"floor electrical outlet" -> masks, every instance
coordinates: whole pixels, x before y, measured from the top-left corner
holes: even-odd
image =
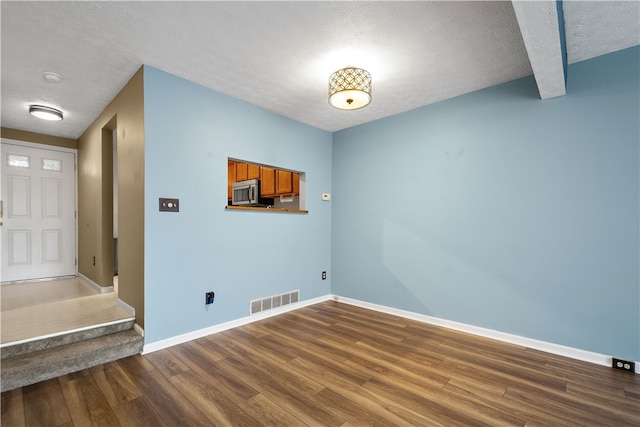
[[[215,293],[213,292],[206,292],[205,296],[206,300],[205,303],[206,305],[211,304],[214,302]]]
[[[326,271],[323,271],[322,274],[322,280],[326,280]]]
[[[612,368],[635,373],[635,363],[631,361],[622,360],[622,359],[613,358],[612,364]]]

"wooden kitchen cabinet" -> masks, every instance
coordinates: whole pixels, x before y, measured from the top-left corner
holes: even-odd
[[[268,198],[273,198],[283,196],[300,195],[300,174],[295,172],[239,161],[228,159],[228,199],[231,200],[232,196],[232,183],[254,179],[260,179],[260,196]]]
[[[240,162],[236,162],[236,182],[244,181],[248,179],[248,167],[247,163]]]
[[[299,196],[300,194],[300,174],[296,172],[295,172],[291,175],[293,175],[293,191],[295,195]]]
[[[251,180],[252,179],[259,179],[260,177],[260,166],[255,164],[248,164],[247,177],[247,179]]]
[[[228,200],[232,200],[232,183],[237,182],[236,177],[236,162],[232,160],[228,160]]]
[[[261,192],[261,196],[271,198],[283,196],[299,195],[299,182],[300,174],[289,171],[266,167],[260,167]]]
[[[271,198],[276,196],[276,169],[262,166],[260,168],[260,192],[262,197],[269,197]]]
[[[293,185],[292,172],[283,170],[277,170],[276,181],[276,190],[278,195],[289,195],[293,194]]]
[[[232,196],[232,184],[236,182],[260,178],[260,166],[253,164],[231,160],[228,160],[228,199],[231,200]]]

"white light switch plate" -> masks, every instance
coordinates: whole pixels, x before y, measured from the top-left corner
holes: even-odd
[[[331,197],[329,193],[322,193],[322,197],[321,195],[323,201],[329,201]]]

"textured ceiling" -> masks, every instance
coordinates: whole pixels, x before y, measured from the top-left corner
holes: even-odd
[[[1,2],[1,123],[6,127],[77,139],[143,63],[315,127],[333,131],[364,123],[518,78],[534,73],[542,98],[564,95],[564,78],[555,1],[532,2],[486,1],[456,2],[58,2]],[[640,2],[563,1],[569,63],[640,44]],[[367,108],[354,111],[337,111],[327,104],[327,79],[332,72],[347,65],[368,69],[373,76],[373,101]],[[33,103],[55,106],[66,114],[63,122],[47,122],[31,117],[26,110]],[[63,75],[61,84],[46,83],[42,73],[49,71]]]

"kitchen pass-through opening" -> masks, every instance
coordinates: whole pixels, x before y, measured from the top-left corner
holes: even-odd
[[[291,211],[304,211],[306,202],[305,193],[306,181],[306,174],[303,172],[270,165],[265,165],[238,159],[228,158],[228,183],[227,206],[258,208]]]

